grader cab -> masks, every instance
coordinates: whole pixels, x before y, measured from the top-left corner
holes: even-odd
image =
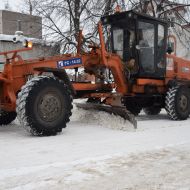
[[[190,62],[181,58],[176,57],[175,52],[167,51],[167,22],[131,11],[129,11],[107,16],[102,18],[98,25],[100,45],[90,44],[90,51],[85,52],[81,51],[82,37],[82,32],[79,33],[78,45],[76,54],[68,54],[29,60],[23,60],[18,52],[32,50],[29,48],[0,53],[0,55],[4,55],[6,59],[4,66],[4,70],[0,73],[0,106],[1,110],[0,119],[0,124],[7,124],[13,121],[16,115],[22,125],[31,133],[38,136],[49,135],[54,135],[62,131],[69,119],[72,113],[72,100],[85,98],[88,100],[86,104],[78,104],[78,106],[87,109],[95,109],[115,114],[120,116],[128,120],[136,126],[136,120],[132,114],[137,115],[143,108],[146,114],[158,114],[162,108],[165,108],[170,118],[174,120],[183,120],[188,118],[190,113]],[[78,73],[79,68],[84,69],[85,73],[92,76],[93,80],[83,81],[79,80]],[[75,79],[71,81],[67,74],[67,69],[75,71]]]
[[[110,26],[111,38],[111,42],[112,52],[118,54],[126,66],[131,67],[131,73],[136,79],[141,77],[146,78],[161,79],[165,77],[166,71],[166,59],[167,37],[167,23],[163,21],[147,16],[136,13],[132,11],[120,13],[102,18],[102,24]]]

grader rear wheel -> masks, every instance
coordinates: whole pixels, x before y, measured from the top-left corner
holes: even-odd
[[[2,110],[0,110],[0,125],[7,125],[11,123],[11,122],[15,120],[17,115],[16,112],[9,112]]]
[[[29,130],[33,135],[42,136],[55,135],[63,130],[61,129],[66,127],[66,123],[69,122],[69,117],[71,116],[72,102],[72,97],[70,91],[66,85],[61,81],[57,79],[51,77],[43,76],[39,76],[26,83],[26,84],[22,89],[18,96],[17,107],[18,118],[23,126]]]
[[[165,101],[165,108],[169,116],[172,120],[185,120],[189,117],[190,111],[190,89],[185,86],[177,86],[170,88],[167,93]]]

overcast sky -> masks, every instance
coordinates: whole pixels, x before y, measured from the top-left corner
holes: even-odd
[[[8,1],[12,11],[21,11],[22,8],[21,3],[24,1],[22,0],[0,0],[0,9],[4,9],[5,3]],[[186,3],[190,1],[190,0],[179,0],[179,2],[184,3]]]
[[[17,11],[21,10],[21,6],[20,5],[22,2],[22,0],[8,0],[10,6],[11,8],[11,10],[16,11]],[[7,1],[7,0],[0,0],[0,9],[4,9],[4,6]]]

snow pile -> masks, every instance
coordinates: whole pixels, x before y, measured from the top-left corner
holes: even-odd
[[[97,125],[101,127],[104,127],[117,130],[128,131],[135,131],[134,127],[133,126],[129,121],[125,120],[119,116],[115,116],[114,114],[110,115],[111,114],[102,111],[94,110],[86,110],[79,108],[77,108],[74,104],[73,114],[71,118],[71,121],[79,122],[85,124],[90,124]]]

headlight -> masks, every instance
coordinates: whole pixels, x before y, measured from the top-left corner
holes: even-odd
[[[25,40],[23,42],[23,46],[27,48],[32,48],[33,44],[31,41]]]

